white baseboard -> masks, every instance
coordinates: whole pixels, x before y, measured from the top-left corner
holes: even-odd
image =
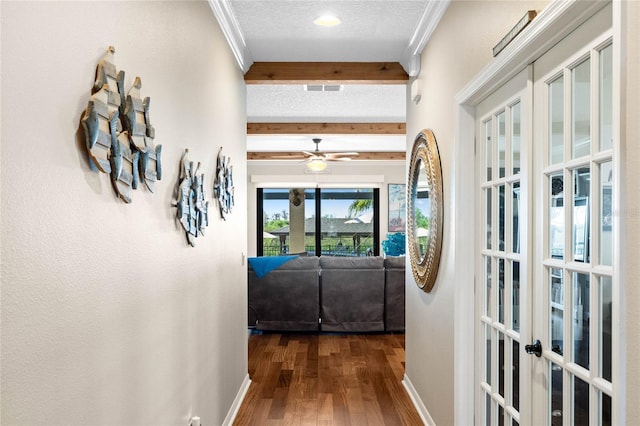
[[[420,398],[417,392],[412,383],[406,374],[405,374],[402,382],[413,404],[421,418],[424,424],[428,426],[436,426],[434,421],[426,407]]]
[[[249,374],[247,374],[234,400],[222,425],[225,426],[231,426],[233,423],[243,401],[250,386],[251,382]]]

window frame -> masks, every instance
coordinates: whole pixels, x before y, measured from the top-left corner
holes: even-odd
[[[264,241],[262,237],[264,230],[264,188],[256,188],[257,205],[256,215],[257,219],[256,234],[256,252],[258,257],[264,257]],[[373,193],[373,256],[380,256],[380,190],[377,186],[369,188],[357,188],[358,189],[371,189]],[[316,236],[321,235],[322,192],[323,188],[315,188],[314,193],[315,201],[315,232]],[[315,238],[315,256],[320,256],[322,252],[322,238]],[[334,190],[337,189],[351,190],[356,188],[349,188],[346,184],[345,187],[335,188],[324,188]],[[282,188],[272,188],[275,189],[289,189],[284,187]],[[313,188],[304,188],[308,190]]]

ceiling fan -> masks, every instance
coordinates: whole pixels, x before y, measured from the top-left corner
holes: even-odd
[[[306,157],[305,160],[307,164],[307,168],[312,171],[317,172],[321,171],[325,169],[328,161],[350,161],[354,157],[360,155],[356,152],[337,152],[331,153],[321,152],[319,149],[319,143],[323,140],[319,138],[314,138],[312,139],[316,146],[314,152],[302,151],[302,154]]]

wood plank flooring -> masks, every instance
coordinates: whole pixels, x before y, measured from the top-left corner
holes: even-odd
[[[316,334],[272,334],[254,334],[249,337],[249,373],[252,383],[234,421],[234,425],[316,425],[320,426],[365,425],[419,425],[423,424],[401,382],[404,375],[404,334],[369,334],[365,335],[345,334],[336,335]]]

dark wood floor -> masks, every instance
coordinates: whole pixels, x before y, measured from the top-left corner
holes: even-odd
[[[234,425],[354,425],[423,425],[401,382],[404,375],[404,334],[361,335],[275,334],[254,334],[249,337],[249,372],[252,382],[244,401],[238,412]]]

